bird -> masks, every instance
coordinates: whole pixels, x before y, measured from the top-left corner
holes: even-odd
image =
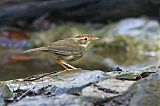
[[[59,40],[52,43],[47,46],[35,48],[27,50],[26,49],[23,53],[37,52],[41,51],[48,52],[52,53],[56,59],[57,63],[61,65],[64,69],[64,70],[68,71],[70,70],[74,70],[79,69],[67,63],[67,61],[69,62],[78,60],[82,57],[83,57],[86,52],[89,45],[92,41],[99,39],[99,38],[93,36],[89,34],[78,34],[80,35],[76,35],[75,37],[63,39],[64,40]]]

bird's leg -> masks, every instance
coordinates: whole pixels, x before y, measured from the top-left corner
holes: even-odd
[[[69,68],[67,67],[61,62],[64,60],[58,59],[57,58],[57,63],[59,64],[66,70]]]
[[[57,64],[58,63],[63,67],[65,68],[65,71],[68,71],[74,70],[78,69],[73,66],[67,63],[61,59],[58,58],[57,60]]]
[[[72,69],[77,69],[77,68],[69,64],[64,61],[62,61],[62,65],[63,64],[67,66]]]

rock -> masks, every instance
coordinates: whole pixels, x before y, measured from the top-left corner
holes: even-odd
[[[5,106],[6,105],[3,97],[1,95],[0,97],[0,106]]]
[[[98,70],[91,71],[87,70],[77,70],[75,71],[65,72],[56,76],[49,75],[47,76],[34,81],[26,81],[14,80],[8,81],[6,82],[10,88],[11,89],[16,92],[13,93],[18,93],[15,91],[21,91],[21,93],[23,93],[29,90],[30,94],[35,95],[56,95],[66,93],[75,94],[73,93],[78,93],[86,86],[91,83],[98,82],[96,81],[101,81],[106,79],[110,77],[103,72]]]
[[[9,106],[23,106],[21,105],[30,106],[43,106],[41,105],[51,106],[55,105],[62,106],[64,105],[69,106],[82,106],[103,105],[107,105],[105,106],[113,105],[117,106],[118,105],[128,106],[129,104],[133,104],[130,106],[136,106],[138,105],[143,106],[143,104],[148,104],[148,106],[152,104],[158,105],[159,101],[157,102],[160,93],[159,89],[160,85],[160,69],[159,65],[155,65],[139,69],[133,72],[136,75],[140,74],[143,77],[147,77],[137,81],[129,81],[125,79],[121,80],[116,77],[121,75],[128,74],[122,71],[113,71],[116,73],[106,72],[106,73],[99,70],[90,71],[88,70],[75,70],[67,72],[60,73],[55,76],[55,74],[51,73],[46,76],[41,77],[39,75],[35,75],[31,77],[25,79],[21,79],[6,81],[7,86],[13,91],[13,96],[8,99],[0,98],[3,104],[5,100],[10,100]],[[148,73],[146,75],[143,73]],[[154,103],[151,102],[154,101]]]
[[[77,70],[73,71],[67,72],[62,73],[57,76],[52,75],[52,74],[36,80],[32,81],[23,81],[23,79],[19,79],[15,80],[7,81],[6,82],[10,88],[10,89],[14,91],[14,94],[12,98],[10,98],[10,100],[17,101],[19,102],[13,102],[9,105],[12,106],[19,106],[23,105],[28,106],[42,106],[40,105],[52,106],[56,105],[57,106],[64,106],[62,105],[69,106],[89,106],[96,102],[95,98],[88,98],[85,96],[80,96],[81,94],[82,89],[87,86],[93,84],[91,83],[96,83],[104,80],[110,78],[110,76],[101,71],[97,70],[92,71],[86,70]],[[21,100],[20,96],[24,94],[24,98]],[[30,79],[32,79],[31,76]],[[30,78],[26,79],[29,80],[29,79]]]
[[[139,52],[146,51],[151,51],[155,50],[158,51],[160,47],[158,42],[160,41],[159,39],[160,35],[160,25],[158,21],[156,20],[152,20],[144,18],[126,18],[128,19],[124,19],[115,24],[106,35],[103,40],[108,44],[109,44],[110,48],[113,46],[116,47],[121,47],[121,49],[124,48],[130,47],[132,51],[132,49],[137,49],[134,47],[136,47],[140,50],[136,50]],[[104,44],[103,42],[102,44]],[[146,47],[147,46],[149,47]]]
[[[0,82],[0,96],[5,97],[3,98],[8,98],[12,96],[12,92],[7,85],[7,84],[4,83],[6,82]]]
[[[6,104],[5,103],[5,99],[6,99],[12,96],[12,93],[8,86],[4,83],[2,82],[0,82],[0,106],[5,106]]]
[[[122,94],[134,83],[136,82],[134,81],[124,81],[115,79],[111,78],[113,79],[107,79],[94,85],[90,86],[87,87],[82,90],[82,96],[92,97],[93,99],[93,97],[98,99],[103,100],[109,99]]]
[[[140,68],[140,69],[132,71],[116,71],[108,72],[107,74],[111,76],[117,78],[115,79],[126,80],[138,80],[142,78],[144,78],[150,75],[151,74],[155,73],[160,70],[160,66],[158,65],[151,65],[149,66]]]
[[[144,79],[137,82],[130,87],[127,92],[123,94],[123,95],[113,99],[109,102],[104,105],[106,106],[112,106],[110,105],[114,106],[121,105],[126,106],[130,105],[128,106],[159,106],[160,102],[159,99],[160,101],[160,69],[159,71],[152,75]]]
[[[121,35],[134,36],[132,37],[137,36],[155,36],[160,33],[159,29],[160,27],[160,25],[158,21],[154,20],[150,20],[143,18],[130,18],[122,20],[117,24],[117,25],[113,31],[114,35]]]
[[[15,103],[12,103],[8,106],[92,106],[93,104],[82,99],[81,97],[72,95],[64,94],[61,95],[53,96],[52,97],[42,96],[26,97],[20,101]]]
[[[116,66],[120,67],[124,70],[128,68],[134,70],[138,67],[144,66],[152,64],[159,64],[160,45],[159,43],[160,41],[160,25],[158,21],[156,20],[144,18],[138,17],[140,18],[128,18],[121,20],[120,21],[116,23],[112,23],[105,26],[99,30],[99,33],[101,33],[100,39],[95,42],[94,45],[94,53],[98,56],[102,58],[101,61],[102,63],[106,64],[110,67]],[[154,58],[154,57],[158,57],[159,58]]]

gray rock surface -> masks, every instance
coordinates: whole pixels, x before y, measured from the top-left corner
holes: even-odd
[[[3,82],[0,82],[0,106],[5,106],[6,104],[5,103],[5,99],[6,99],[12,96],[12,93],[8,86]]]
[[[10,104],[9,106],[92,106],[93,104],[89,102],[83,100],[81,97],[72,95],[64,94],[60,95],[50,97],[42,96],[26,97],[20,101],[15,103]]]
[[[24,97],[21,101],[18,96],[18,99],[17,97],[18,102],[14,103],[11,103],[10,106],[23,106],[21,105],[30,106],[43,106],[41,105],[50,106],[85,106],[87,103],[87,105],[92,104],[94,100],[92,100],[92,102],[87,101],[90,99],[85,99],[85,97],[81,96],[76,96],[73,94],[79,94],[84,87],[90,85],[91,83],[95,83],[109,78],[111,76],[109,76],[103,72],[98,70],[91,71],[87,70],[79,70],[75,71],[67,72],[62,73],[57,76],[49,75],[34,81],[21,81],[22,79],[15,80],[9,81],[7,81],[7,83],[12,90],[13,90],[15,95],[16,95],[19,91],[24,92],[20,94],[23,95],[25,91],[29,93],[28,94],[26,93],[25,98]],[[40,96],[31,96],[29,95],[42,95]]]
[[[127,105],[132,106],[159,106],[160,104],[160,100],[159,102],[160,98],[160,69],[158,72],[150,76],[149,77],[139,81],[132,85],[128,90],[128,91],[121,96],[113,99],[109,102],[104,105],[106,106],[115,106],[119,105],[124,106],[129,106]]]
[[[122,20],[117,24],[117,25],[114,30],[114,32],[113,30],[114,34],[132,36],[155,36],[159,34],[160,34],[159,27],[160,29],[160,25],[159,22],[155,20],[151,20],[143,18],[130,18]]]
[[[138,80],[146,77],[150,75],[151,74],[155,73],[160,70],[160,66],[158,65],[152,65],[144,67],[143,67],[139,69],[132,71],[116,71],[108,72],[107,74],[111,76],[112,77],[117,78],[115,79],[126,80]]]
[[[75,93],[79,92],[83,88],[89,84],[92,83],[99,81],[105,80],[106,79],[110,77],[103,72],[98,70],[93,71],[85,70],[78,70],[76,71],[67,72],[57,75],[59,76],[54,76],[50,75],[39,79],[34,81],[17,81],[11,80],[13,81],[7,81],[7,83],[9,86],[13,91],[19,90],[24,91],[30,90],[30,93],[35,94],[50,94],[54,95],[66,93]]]
[[[3,97],[1,95],[0,97],[0,106],[5,106],[5,102]]]
[[[5,97],[3,98],[8,98],[12,96],[12,92],[11,91],[5,82],[0,82],[0,96]]]
[[[136,70],[137,71],[131,72],[119,71],[111,72],[104,72],[97,70],[90,71],[88,70],[76,70],[68,72],[59,73],[56,77],[55,74],[50,74],[41,78],[31,81],[25,81],[22,79],[7,81],[1,83],[0,90],[0,105],[4,106],[6,101],[10,101],[8,105],[11,106],[91,106],[95,105],[116,106],[158,106],[160,103],[159,101],[160,97],[160,69],[159,65],[150,66]],[[133,77],[129,73],[135,74],[136,75],[140,74],[142,76],[141,79],[137,79],[136,81],[130,80],[129,77]],[[122,75],[126,75],[124,74],[128,74],[128,78],[122,80],[116,77]],[[31,77],[27,79],[32,79]],[[13,90],[13,95],[11,94]],[[32,76],[33,78],[36,76]]]
[[[82,96],[95,97],[95,98],[104,100],[105,99],[109,99],[122,94],[134,83],[137,81],[126,81],[128,80],[124,81],[115,79],[108,79],[106,80],[105,80],[96,84],[94,85],[96,86],[89,86],[83,89],[82,92]]]

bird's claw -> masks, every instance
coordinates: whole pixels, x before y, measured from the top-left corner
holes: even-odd
[[[75,68],[71,69],[65,69],[64,72],[76,70],[81,70],[81,68]]]
[[[64,72],[75,70],[73,69],[65,69]]]
[[[81,70],[83,68],[76,68],[76,70]]]

